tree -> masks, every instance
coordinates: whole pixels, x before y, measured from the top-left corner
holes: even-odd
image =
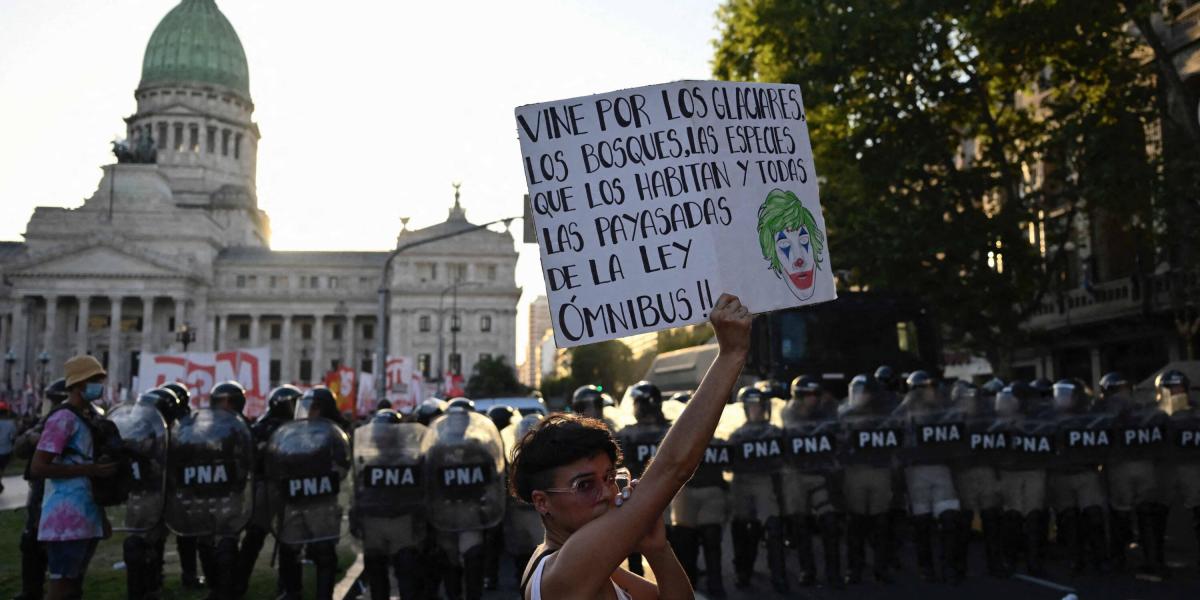
[[[714,332],[708,323],[694,325],[659,331],[657,342],[657,353],[663,353],[704,344],[714,337]]]
[[[522,395],[528,393],[528,388],[519,382],[515,370],[507,364],[505,356],[482,358],[476,363],[466,388],[467,396],[471,398],[482,398],[512,395]]]
[[[1136,57],[1140,41],[1126,31],[1129,20],[1119,5],[1081,0],[1051,2],[859,0],[731,0],[717,12],[722,29],[713,65],[718,78],[790,82],[802,85],[833,260],[855,286],[917,294],[933,306],[956,343],[986,355],[999,373],[1007,375],[1015,350],[1028,336],[1022,324],[1039,309],[1048,295],[1075,288],[1090,272],[1078,262],[1073,240],[1084,215],[1110,214],[1137,239],[1138,264],[1151,265],[1149,237],[1152,226],[1153,168],[1146,150],[1145,129],[1156,121],[1155,89]]]
[[[634,359],[631,349],[625,344],[617,340],[610,340],[601,342],[574,347],[567,351],[571,377],[577,386],[590,384],[602,386],[604,390],[618,399],[626,387],[636,381],[640,374],[634,372]]]

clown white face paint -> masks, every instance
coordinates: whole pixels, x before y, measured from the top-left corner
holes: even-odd
[[[814,272],[816,265],[809,232],[806,226],[802,225],[797,229],[792,229],[780,231],[776,234],[776,252],[779,263],[787,277],[790,291],[800,300],[809,300],[815,293],[815,281]]]

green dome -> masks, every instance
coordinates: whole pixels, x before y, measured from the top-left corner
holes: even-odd
[[[144,55],[140,86],[170,83],[196,82],[221,85],[232,89],[249,98],[248,68],[244,50],[234,29],[212,0],[182,0],[180,4],[170,11],[160,22],[151,36]]]

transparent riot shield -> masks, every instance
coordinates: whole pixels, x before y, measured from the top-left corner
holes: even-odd
[[[352,516],[358,523],[358,532],[366,548],[390,553],[403,548],[413,546],[420,542],[415,533],[418,529],[413,523],[425,520],[424,507],[426,490],[420,443],[426,427],[417,423],[383,422],[372,421],[355,429],[353,446],[354,466],[354,490]]]
[[[253,461],[253,444],[249,428],[239,415],[220,409],[202,408],[176,421],[171,429],[169,449],[170,463],[167,474],[166,524],[174,533],[185,536],[232,535],[239,533],[250,518],[254,496],[250,485]]]
[[[339,500],[342,481],[351,468],[351,450],[348,435],[331,421],[315,418],[288,422],[279,427],[267,443],[264,469],[267,479],[275,488],[281,502],[276,518],[274,532],[279,542],[292,545],[337,539],[341,534],[343,509]]]
[[[668,425],[634,423],[623,428],[617,432],[616,437],[621,448],[625,464],[630,470],[634,478],[640,477],[648,464],[657,452],[658,446],[668,430]]]
[[[786,462],[790,465],[805,471],[825,471],[836,467],[839,449],[840,425],[835,419],[821,420],[794,421],[784,429],[784,435]]]
[[[499,523],[504,516],[507,496],[502,475],[504,464],[502,442],[494,424],[484,415],[468,411],[451,411],[431,424],[422,439],[422,453],[425,458],[425,471],[428,482],[428,502],[427,509],[430,522],[438,530],[452,532],[488,529]]]
[[[772,424],[765,422],[757,423],[747,422],[733,432],[728,441],[734,453],[731,469],[736,473],[764,473],[775,472],[783,466],[786,446],[782,429]]]
[[[108,417],[117,427],[124,447],[128,453],[131,471],[131,485],[122,521],[113,525],[113,530],[138,533],[147,531],[161,524],[166,498],[166,472],[169,437],[165,420],[152,403],[125,403],[112,410]]]

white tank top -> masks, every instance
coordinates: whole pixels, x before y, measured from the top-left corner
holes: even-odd
[[[531,593],[531,600],[542,600],[542,596],[540,590],[540,584],[546,560],[553,553],[548,553],[539,561],[535,570],[530,579]],[[631,600],[630,596],[614,582],[612,582],[618,600]]]

